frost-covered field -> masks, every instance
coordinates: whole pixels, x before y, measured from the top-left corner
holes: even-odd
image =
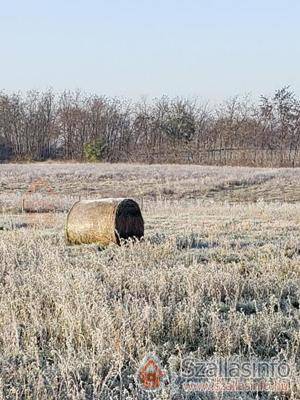
[[[165,368],[179,373],[182,359],[189,354],[206,361],[213,357],[242,356],[268,360],[278,356],[291,365],[290,391],[285,398],[300,399],[300,292],[300,170],[186,166],[160,166],[92,164],[0,165],[0,264],[0,386],[2,398],[75,399],[141,399],[141,394],[136,394],[133,376],[145,354],[155,350]],[[133,196],[142,205],[145,222],[145,241],[136,245],[112,246],[101,252],[96,246],[66,246],[64,239],[64,222],[67,209],[80,196],[84,198],[110,196]],[[274,394],[258,393],[228,394],[227,399],[275,398]],[[168,387],[164,393],[155,394],[154,399],[171,398]],[[42,208],[43,213],[21,212],[25,205],[25,211]],[[218,398],[194,394],[190,398]],[[42,185],[31,185],[38,180]]]
[[[294,202],[300,200],[300,168],[290,169],[265,169],[241,167],[207,167],[192,165],[151,165],[125,164],[84,164],[72,163],[66,164],[38,163],[36,164],[8,164],[0,165],[0,206],[5,207],[9,204],[19,206],[21,197],[27,192],[32,182],[42,178],[48,181],[48,185],[52,187],[56,199],[66,196],[79,196],[85,197],[98,196],[132,196],[151,200],[162,199],[194,199],[198,200],[211,199],[222,201],[257,201],[257,200]]]

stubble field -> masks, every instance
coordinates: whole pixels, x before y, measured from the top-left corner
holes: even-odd
[[[300,399],[300,393],[300,169],[263,169],[164,165],[62,164],[0,165],[0,395],[6,399],[66,399],[127,399],[140,398],[133,376],[146,353],[155,352],[167,370],[180,373],[183,358],[189,355],[205,361],[213,357],[241,356],[267,360],[278,357],[290,364],[289,392],[277,398]],[[102,251],[95,245],[67,246],[64,239],[64,225],[67,209],[79,198],[114,197],[132,197],[140,203],[145,223],[145,239],[142,243],[119,246],[113,245]],[[224,394],[224,398],[259,399],[275,398],[275,394],[260,393]],[[162,392],[153,396],[158,399],[171,398],[170,385]],[[217,397],[192,394],[189,398],[223,398]]]

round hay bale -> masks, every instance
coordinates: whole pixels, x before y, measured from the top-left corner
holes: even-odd
[[[87,244],[96,243],[105,246],[111,243],[115,243],[119,244],[123,238],[125,240],[130,238],[141,239],[144,234],[144,223],[138,203],[131,199],[99,199],[95,200],[82,200],[75,203],[70,210],[67,217],[66,226],[66,238],[69,244]]]

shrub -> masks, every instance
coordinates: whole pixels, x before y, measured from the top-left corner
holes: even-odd
[[[105,145],[101,139],[97,139],[92,142],[85,144],[84,148],[84,152],[85,158],[86,160],[94,162],[97,161],[101,161],[103,158],[103,153],[106,146]]]

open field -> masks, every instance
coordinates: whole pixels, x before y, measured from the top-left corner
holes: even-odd
[[[289,393],[277,399],[300,399],[300,169],[263,169],[164,165],[64,164],[0,164],[0,326],[0,397],[7,399],[122,399],[142,399],[141,394],[136,392],[133,376],[145,354],[155,350],[165,368],[180,373],[182,359],[189,354],[206,361],[213,357],[242,356],[268,360],[278,357],[287,361],[291,369]],[[129,196],[139,200],[145,221],[145,241],[134,245],[111,246],[100,252],[97,245],[67,246],[64,239],[64,223],[67,210],[79,196],[83,198]],[[275,394],[260,392],[255,394],[223,395],[227,399],[275,399]],[[172,396],[167,390],[151,398],[168,399]],[[220,398],[190,395],[189,399]]]
[[[73,197],[89,197],[131,196],[148,200],[155,200],[159,199],[176,200],[196,199],[200,201],[210,199],[218,201],[243,202],[249,202],[261,200],[274,201],[297,202],[300,198],[300,168],[290,169],[268,169],[237,167],[205,167],[193,165],[158,165],[118,164],[92,164],[64,163],[60,164],[46,163],[39,163],[35,164],[4,164],[0,166],[0,207],[4,208],[15,207],[20,208],[20,200],[28,190],[32,182],[41,178],[46,180],[53,190],[52,196],[57,204],[67,203],[67,208]]]

